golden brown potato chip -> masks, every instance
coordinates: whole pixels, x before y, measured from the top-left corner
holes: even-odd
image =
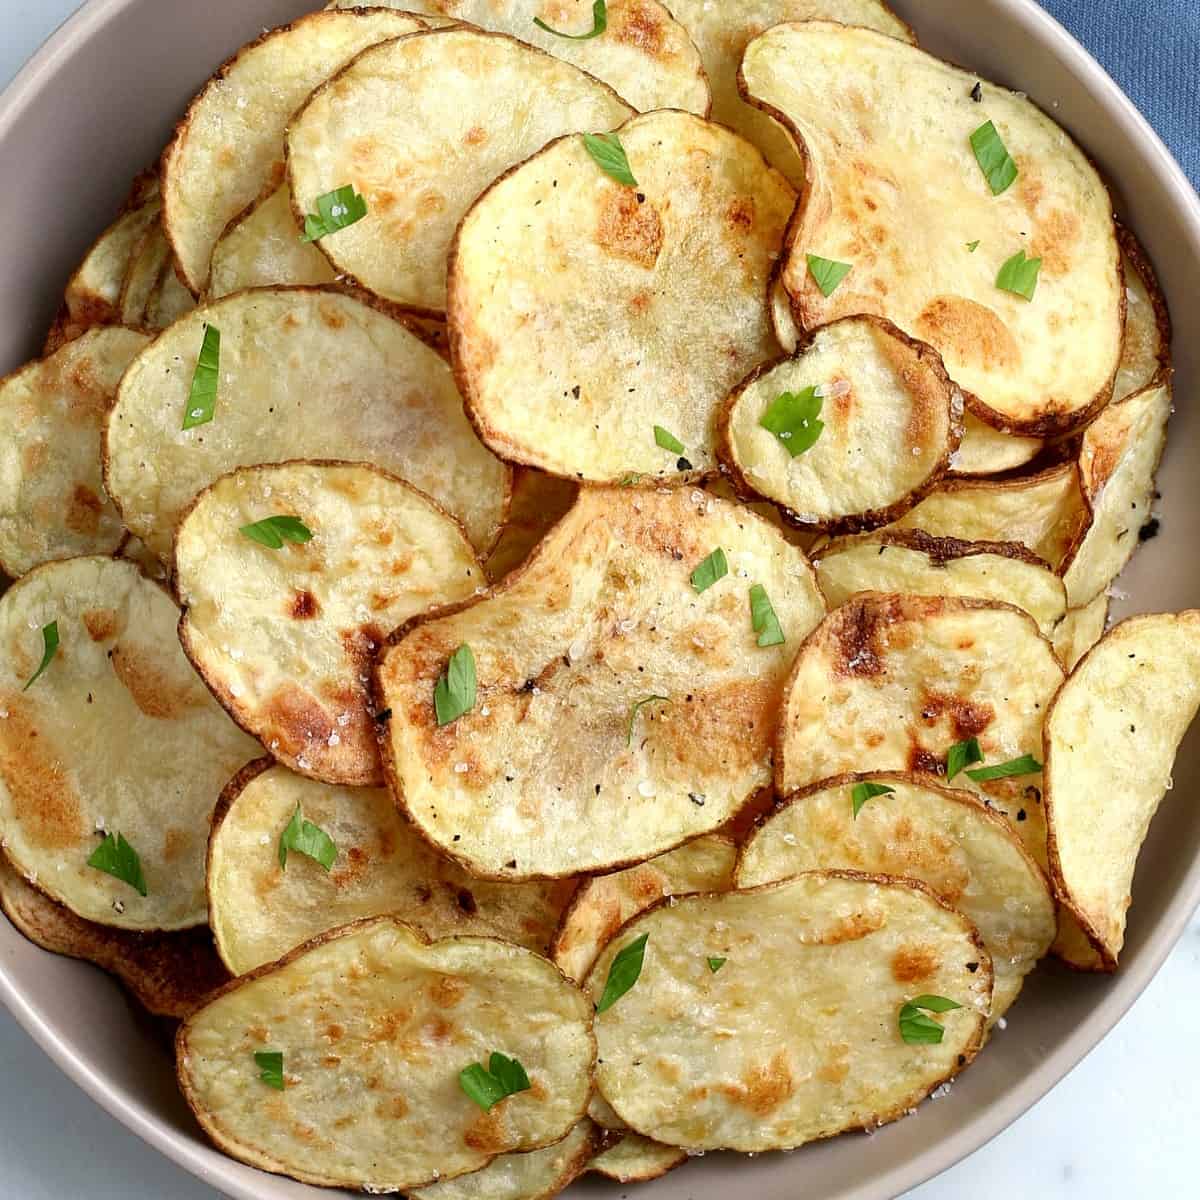
[[[157,218],[142,235],[134,249],[121,289],[118,307],[120,323],[132,327],[144,327],[149,300],[170,257],[170,248],[160,223]]]
[[[370,689],[370,669],[377,648],[391,631],[432,608],[468,599],[487,583],[483,568],[459,524],[425,495],[386,472],[362,463],[292,462],[234,470],[200,493],[182,515],[175,537],[173,580],[184,614],[178,631],[185,653],[228,713],[293,770],[324,782],[356,785],[383,784]],[[265,524],[282,518],[300,525],[285,538]]]
[[[1042,720],[1063,678],[1063,669],[1031,616],[1009,605],[967,598],[867,594],[833,611],[802,646],[789,680],[779,728],[775,762],[776,790],[783,795],[833,776],[861,771],[914,772],[935,775],[975,792],[1012,822],[1038,864],[1045,863],[1045,827],[1039,788]],[[1033,755],[1032,769],[1015,775],[976,782],[962,769],[946,779],[950,747],[976,739],[983,759],[963,763],[967,770],[995,767]]]
[[[756,514],[693,489],[656,490],[588,488],[524,565],[476,604],[401,632],[381,656],[376,671],[376,703],[393,711],[382,743],[390,785],[415,823],[436,846],[480,876],[500,879],[563,876],[637,863],[725,824],[769,779],[769,742],[785,674],[801,638],[820,621],[824,608],[807,560]],[[450,658],[468,645],[478,683],[462,716],[439,727],[434,692]],[[786,641],[761,645],[752,622],[750,590],[763,588]]]
[[[687,1161],[688,1153],[677,1147],[665,1145],[633,1133],[625,1133],[615,1144],[596,1155],[588,1164],[587,1171],[620,1183],[645,1182],[662,1176]]]
[[[42,562],[83,554],[115,552],[125,535],[119,518],[102,485],[100,466],[101,429],[125,368],[150,341],[144,334],[121,328],[97,328],[88,330],[47,357],[24,366],[0,382],[0,571],[19,576]]]
[[[221,475],[238,466],[316,457],[369,462],[410,482],[460,518],[477,549],[491,546],[507,505],[509,470],[483,447],[468,424],[448,364],[400,322],[351,296],[325,290],[278,288],[240,293],[203,306],[171,327],[134,361],[124,378],[109,419],[105,443],[105,483],[127,527],[165,561],[170,555],[173,530],[192,498]],[[182,427],[206,324],[221,331],[219,382],[212,421],[184,431]]]
[[[793,795],[763,822],[741,849],[735,885],[745,889],[813,870],[848,869],[921,880],[976,926],[991,957],[995,974],[990,1024],[1003,1015],[1017,997],[1025,977],[1049,949],[1056,935],[1055,905],[1045,875],[1023,847],[1010,825],[967,791],[937,785],[924,776],[887,774],[846,775],[819,783]],[[914,959],[893,961],[893,973],[920,991],[932,964]],[[887,792],[862,799],[854,790],[861,784],[873,784]]]
[[[791,309],[790,298],[780,279],[781,261],[777,261],[773,270],[769,286],[769,313],[773,332],[780,346],[788,356],[795,354],[801,341],[801,333],[796,324]]]
[[[520,467],[514,470],[512,496],[507,519],[485,564],[487,575],[492,581],[499,581],[527,559],[531,552],[552,527],[569,509],[578,497],[578,487],[573,482],[528,468]]]
[[[504,884],[476,880],[453,863],[439,856],[400,814],[389,793],[380,789],[334,787],[310,781],[264,759],[245,767],[226,787],[214,816],[209,847],[207,881],[211,924],[219,952],[231,971],[240,975],[274,960],[317,935],[362,918],[392,912],[434,939],[460,933],[496,936],[544,952],[575,886],[570,882]],[[286,870],[279,864],[279,841],[299,805],[303,818],[323,829],[337,847],[337,857],[329,871],[302,855],[289,853]]]
[[[673,478],[715,468],[716,413],[728,392],[748,371],[776,353],[767,308],[767,282],[795,193],[750,144],[722,127],[676,111],[634,117],[617,131],[637,187],[624,186],[596,165],[581,136],[558,139],[492,185],[476,202],[459,229],[450,264],[449,326],[456,371],[471,417],[484,440],[507,458],[572,478],[615,483],[631,473]]]
[[[1102,593],[1084,608],[1069,609],[1054,631],[1052,639],[1055,651],[1066,670],[1070,672],[1084,655],[1103,636],[1108,618],[1109,598],[1106,593]]]
[[[489,938],[459,937],[428,943],[415,929],[383,916],[316,939],[282,961],[236,981],[183,1024],[177,1038],[178,1071],[184,1094],[204,1129],[222,1150],[252,1165],[317,1185],[350,1187],[379,1192],[416,1188],[478,1170],[499,1155],[539,1149],[563,1139],[584,1113],[595,1055],[590,1007],[582,994],[547,960],[523,948]],[[521,1063],[532,1085],[483,1112],[460,1086],[459,1073],[499,1052]],[[281,1053],[282,1091],[273,1091],[262,1079],[255,1053]]]
[[[145,545],[141,540],[131,535],[127,535],[119,550],[118,557],[136,564],[147,578],[163,583],[167,582],[167,568]]]
[[[174,634],[179,612],[161,587],[145,579],[134,564],[107,558],[85,557],[44,565],[27,574],[0,599],[0,832],[8,858],[25,877],[83,918],[123,929],[174,930],[202,924],[206,918],[204,867],[209,818],[224,781],[260,748],[219,709],[189,665]],[[97,852],[115,859],[118,833],[140,861],[140,869],[124,868],[116,876],[88,862]]]
[[[598,1088],[625,1121],[644,1135],[692,1150],[726,1148],[752,1152],[788,1148],[851,1129],[876,1126],[900,1117],[975,1057],[992,996],[992,964],[975,928],[919,882],[845,872],[815,872],[751,890],[672,898],[633,919],[611,942],[590,974],[586,991],[599,1002],[616,954],[645,934],[643,970],[633,986],[596,1017]],[[943,997],[961,1006],[940,1015],[941,1043],[912,1045],[902,1039],[899,1017],[903,1005],[926,994]],[[707,959],[725,959],[715,972]]]
[[[367,51],[317,91],[290,123],[287,140],[288,172],[296,217],[317,211],[317,198],[351,182],[366,201],[366,216],[315,243],[338,271],[388,301],[437,314],[445,312],[447,254],[461,218],[491,182],[562,134],[614,128],[635,111],[609,87],[581,70],[514,38],[458,26],[387,42]]]
[[[985,423],[968,410],[964,417],[964,432],[960,445],[951,459],[951,473],[957,476],[979,476],[995,474],[1014,469],[1032,461],[1042,450],[1044,443],[1042,439],[1016,436],[1002,432]]]
[[[195,309],[196,301],[180,280],[179,280],[173,260],[168,263],[148,300],[145,319],[145,326],[152,330],[166,329],[177,320]]]
[[[975,415],[1004,432],[1037,437],[1068,433],[1087,424],[1109,400],[1121,350],[1125,305],[1111,200],[1100,176],[1063,130],[1022,95],[987,83],[894,38],[866,29],[813,22],[776,26],[749,42],[738,81],[744,97],[780,120],[803,145],[809,186],[789,227],[783,276],[800,327],[809,331],[843,315],[875,312],[936,347]],[[1017,162],[1016,176],[987,176],[972,153],[972,138],[990,123]],[[1035,290],[1031,279],[1004,279],[1026,257],[1040,261]],[[850,267],[837,287],[819,261],[810,268],[812,257]]]
[[[1123,941],[1136,859],[1154,813],[1170,785],[1175,753],[1200,704],[1200,610],[1132,617],[1113,628],[1078,665],[1054,701],[1045,726],[1046,796],[1050,865],[1058,899],[1069,908],[1109,971],[1115,970]]]
[[[1123,351],[1114,386],[1113,400],[1119,401],[1149,386],[1160,372],[1170,366],[1171,325],[1166,303],[1145,250],[1131,230],[1118,225],[1118,234],[1121,247],[1127,311]]]

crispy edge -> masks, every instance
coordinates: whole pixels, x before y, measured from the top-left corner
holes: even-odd
[[[872,544],[901,547],[925,554],[933,567],[941,567],[952,561],[982,555],[993,555],[1016,560],[1051,571],[1050,564],[1023,544],[1018,542],[972,541],[950,536],[933,536],[920,529],[885,529],[871,532],[860,538],[848,537],[831,540],[812,551],[810,557],[815,562],[859,544]]]
[[[1172,337],[1172,323],[1165,295],[1162,291],[1148,254],[1133,230],[1118,220],[1116,224],[1119,247],[1137,274],[1151,300],[1159,342],[1157,358],[1159,369],[1156,375],[1168,369],[1171,364],[1170,346]]]

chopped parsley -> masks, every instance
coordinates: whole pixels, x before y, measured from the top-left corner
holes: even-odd
[[[1003,264],[998,274],[996,282],[997,288],[1020,296],[1028,301],[1032,301],[1036,291],[1042,258],[1027,258],[1023,250],[1020,250]]]
[[[368,211],[365,199],[357,193],[352,185],[345,185],[317,198],[316,204],[317,214],[306,214],[304,231],[299,240],[306,243],[313,242],[347,227],[364,218]]]
[[[649,695],[637,701],[632,705],[628,724],[627,737],[627,746],[632,745],[633,735],[638,714],[644,706],[653,702],[671,703],[669,697],[658,695]]]
[[[878,796],[895,793],[893,787],[872,782],[861,782],[853,786],[852,793],[852,816],[856,819],[863,805],[869,800]]]
[[[712,586],[720,579],[728,574],[728,566],[726,557],[722,547],[714,550],[695,568],[690,577],[691,585],[697,593],[702,593]]]
[[[921,1011],[941,1013],[962,1008],[960,1004],[944,997],[933,995],[921,995],[903,1004],[899,1010],[898,1023],[901,1036],[907,1044],[941,1044],[944,1034],[943,1026]]]
[[[686,451],[686,447],[672,433],[661,426],[655,425],[653,429],[655,441],[658,446],[677,455],[683,455]]]
[[[642,970],[646,945],[648,940],[648,933],[643,933],[620,950],[611,963],[605,986],[600,999],[596,1006],[597,1013],[603,1013],[632,988],[637,982]]]
[[[983,762],[983,756],[977,738],[973,737],[966,740],[958,742],[951,746],[947,754],[946,775],[947,781],[951,780],[965,768],[973,763]]]
[[[833,294],[847,274],[851,271],[852,265],[828,259],[809,253],[806,257],[809,271],[823,295],[827,298]]]
[[[539,18],[533,18],[533,23],[543,30],[555,36],[571,40],[588,40],[602,35],[607,27],[607,21],[606,0],[594,0],[593,7],[593,26],[590,31],[580,34],[572,34],[564,33],[552,27]]]
[[[56,655],[59,647],[59,636],[57,619],[42,627],[43,653],[39,666],[21,690],[26,692],[48,667]]]
[[[490,1055],[488,1067],[475,1062],[458,1073],[461,1090],[477,1105],[486,1112],[508,1096],[531,1089],[531,1083],[523,1066],[517,1059],[508,1057],[499,1052],[494,1052]]]
[[[87,860],[87,865],[116,878],[132,887],[143,897],[147,897],[148,891],[139,856],[120,832],[108,834]]]
[[[764,586],[760,584],[753,584],[749,590],[752,625],[753,631],[758,634],[757,645],[763,647],[784,644],[786,640],[777,616]]]
[[[435,687],[434,700],[437,723],[439,727],[452,723],[474,707],[476,701],[477,681],[475,658],[469,645],[463,644],[458,647],[449,658],[446,672],[439,677]]]
[[[203,338],[193,375],[182,427],[186,430],[211,422],[214,417],[219,379],[220,349],[220,330],[206,323],[203,328]]]
[[[314,860],[327,871],[331,869],[337,853],[336,845],[323,829],[302,817],[301,806],[298,802],[293,816],[281,835],[278,847],[278,855],[281,868],[286,870],[288,851],[299,852]]]
[[[590,134],[582,134],[586,149],[596,163],[607,174],[618,182],[631,187],[637,187],[637,182],[631,170],[626,154],[618,136],[614,133]]]
[[[1042,764],[1031,755],[1027,754],[999,764],[966,771],[967,775],[975,782],[984,782],[997,779],[1022,776],[1037,773],[1042,770]]]
[[[709,969],[712,974],[716,974],[723,966],[727,962],[727,958],[723,957],[707,957],[706,961]]]
[[[253,1060],[260,1071],[260,1080],[268,1086],[281,1091],[285,1090],[285,1084],[283,1074],[283,1053],[276,1051],[255,1051]]]
[[[993,122],[988,120],[970,135],[970,143],[977,162],[987,181],[993,195],[1000,195],[1010,187],[1017,177],[1018,170]]]
[[[271,549],[281,549],[286,541],[299,544],[307,543],[312,540],[313,534],[297,517],[289,515],[277,515],[240,527],[240,532],[250,539]]]
[[[770,404],[760,419],[759,425],[774,435],[790,456],[795,457],[811,448],[819,438],[824,428],[824,423],[818,419],[823,405],[823,398],[817,395],[816,386],[809,386],[798,392],[782,392]]]

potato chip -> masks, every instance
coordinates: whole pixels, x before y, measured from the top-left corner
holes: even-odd
[[[524,565],[476,604],[401,632],[381,656],[376,671],[376,702],[393,711],[383,739],[385,768],[397,799],[433,844],[479,876],[497,878],[557,877],[637,863],[722,825],[770,780],[769,743],[786,673],[800,641],[825,612],[807,560],[757,515],[693,489],[587,489]],[[439,726],[435,702],[438,681],[462,646],[469,647],[478,684],[459,717]],[[758,630],[752,622],[751,589],[758,585],[785,641],[777,644],[760,600]]]
[[[132,563],[89,556],[45,565],[28,574],[0,598],[0,829],[9,861],[30,881],[83,918],[122,929],[173,930],[202,924],[206,918],[204,867],[209,818],[223,782],[259,748],[216,705],[190,667],[173,634],[179,613],[163,589],[144,578]],[[119,836],[141,864],[112,875],[89,860],[112,860]]]
[[[171,252],[160,222],[156,219],[142,235],[134,249],[121,289],[118,306],[120,323],[132,327],[144,326],[149,300],[170,258]]]
[[[790,298],[780,279],[781,263],[777,262],[776,266],[773,270],[769,288],[769,313],[773,332],[780,346],[788,356],[795,355],[801,340],[801,333],[795,322],[791,309]]]
[[[660,1177],[686,1162],[689,1156],[685,1150],[660,1143],[633,1133],[625,1133],[615,1143],[595,1156],[588,1165],[587,1171],[619,1183],[646,1182]]]
[[[1145,250],[1131,230],[1118,226],[1118,234],[1121,247],[1127,311],[1123,351],[1114,386],[1113,400],[1119,401],[1149,386],[1160,372],[1170,365],[1171,325],[1166,303]]]
[[[1043,439],[1014,436],[1000,431],[985,423],[968,410],[964,417],[964,432],[960,445],[951,459],[951,472],[957,476],[974,476],[989,475],[1015,469],[1033,460],[1043,450]]]
[[[264,759],[245,767],[226,787],[214,816],[207,863],[210,921],[221,957],[235,974],[243,974],[276,959],[315,936],[365,917],[391,912],[435,939],[461,933],[496,936],[544,952],[575,886],[570,882],[502,884],[476,880],[436,853],[402,817],[389,794],[381,789],[335,787],[310,781]],[[289,853],[286,870],[279,863],[279,842],[298,806],[304,819],[318,826],[333,840],[338,854],[329,872],[311,859]]]
[[[147,578],[163,583],[167,581],[167,568],[145,545],[141,540],[131,535],[127,535],[119,551],[119,557],[136,564]]]
[[[633,986],[596,1017],[597,1086],[625,1121],[644,1135],[692,1150],[726,1148],[751,1152],[788,1148],[854,1128],[872,1128],[901,1116],[975,1057],[992,996],[992,964],[975,928],[921,883],[846,872],[815,872],[751,890],[675,898],[640,914],[613,939],[588,978],[587,993],[599,1001],[616,954],[641,935],[647,935],[641,974]],[[941,1042],[913,1046],[902,1040],[898,1015],[905,1003],[931,995],[959,1006],[940,1015]],[[707,960],[724,959],[716,972]]]
[[[120,328],[93,328],[45,358],[28,364],[0,382],[0,570],[17,577],[40,563],[90,553],[114,553],[125,535],[117,511],[105,494],[100,471],[101,428],[127,365],[150,341],[144,334]]]
[[[1079,458],[1079,472],[1084,499],[1091,511],[1090,523],[1060,567],[1071,607],[1084,607],[1100,596],[1127,564],[1139,544],[1139,532],[1150,518],[1155,492],[1155,474],[1165,446],[1172,401],[1170,384],[1165,380],[1108,407],[1084,433]]]
[[[350,182],[367,202],[365,217],[323,238],[316,244],[337,270],[386,300],[433,313],[445,312],[447,255],[460,220],[488,184],[557,137],[580,130],[607,130],[621,124],[635,111],[605,84],[570,65],[513,38],[459,26],[385,43],[367,52],[318,91],[291,122],[287,139],[289,180],[297,216],[316,211],[317,198]]]
[[[574,503],[578,494],[578,487],[573,482],[527,468],[517,468],[514,472],[512,496],[507,519],[485,565],[488,577],[494,581],[500,580],[525,561],[539,542]]]
[[[321,289],[278,289],[241,293],[201,307],[176,323],[129,367],[109,419],[105,448],[105,483],[127,527],[165,561],[170,555],[172,531],[194,495],[236,466],[311,458],[367,461],[414,484],[461,520],[476,547],[486,549],[494,540],[507,504],[509,471],[480,444],[462,412],[462,404],[447,364],[401,323],[350,296]],[[205,325],[220,329],[220,379],[213,420],[188,430],[182,428]]]
[[[182,280],[195,296],[206,291],[213,249],[228,223],[258,197],[284,158],[283,140],[286,124],[314,89],[372,44],[425,28],[421,20],[399,12],[318,12],[266,33],[226,61],[191,103],[162,159],[163,223],[177,260]]]
[[[780,723],[775,761],[776,790],[783,795],[833,776],[860,771],[915,772],[938,776],[975,792],[1013,823],[1025,845],[1040,865],[1045,862],[1045,827],[1039,789],[1042,722],[1049,704],[1065,675],[1031,616],[1007,604],[975,599],[869,594],[836,609],[803,645],[790,678]],[[976,782],[963,769],[946,778],[950,747],[976,739],[982,758],[962,764],[973,770],[1019,762],[1026,755],[1036,756],[1027,772]]]
[[[1052,641],[1055,651],[1066,670],[1070,672],[1084,655],[1103,636],[1108,618],[1109,598],[1106,593],[1100,593],[1087,607],[1069,609],[1053,633]]]
[[[376,1191],[407,1190],[478,1170],[499,1155],[539,1149],[563,1139],[584,1113],[595,1055],[590,1008],[584,996],[546,960],[523,948],[489,938],[455,937],[429,944],[415,929],[383,916],[316,939],[282,961],[237,981],[182,1025],[177,1038],[178,1071],[184,1094],[204,1129],[222,1150],[252,1165],[314,1184]],[[476,1063],[486,1067],[497,1052],[521,1063],[531,1085],[484,1112],[461,1087],[459,1073]],[[278,1092],[262,1081],[255,1053],[282,1054]]]
[[[593,0],[440,0],[389,0],[381,6],[404,9],[424,17],[451,19],[509,35],[529,43],[585,71],[609,85],[640,112],[670,107],[708,116],[711,96],[700,57],[686,30],[658,0],[610,0],[606,7],[606,28],[602,37],[581,39],[577,36],[593,29]],[[557,36],[536,26],[535,17],[541,19],[567,36]],[[355,0],[333,0],[328,8],[353,8]]]
[[[235,470],[202,491],[185,511],[176,530],[173,579],[184,614],[178,631],[185,653],[230,715],[291,769],[327,783],[383,784],[370,691],[370,669],[377,648],[392,630],[434,607],[465,600],[486,584],[484,571],[460,525],[417,489],[367,464],[295,462]],[[285,539],[270,523],[282,519],[300,523]]]
[[[0,856],[0,906],[18,931],[33,943],[50,952],[90,962],[117,978],[150,1014],[181,1020],[201,1005],[214,990],[228,981],[229,975],[216,954],[210,933],[205,927],[169,933],[140,933],[113,929],[83,919],[29,884]]]
[[[994,965],[994,987],[990,1024],[1003,1015],[1019,994],[1024,978],[1048,951],[1056,935],[1055,905],[1045,876],[1008,824],[965,790],[938,786],[926,778],[907,774],[847,775],[821,782],[794,795],[762,824],[742,848],[736,878],[738,888],[749,888],[813,870],[846,869],[919,879],[976,925]],[[893,961],[893,972],[920,992],[931,963],[914,958],[906,963]],[[862,802],[854,789],[865,782],[887,790]]]
[[[1034,617],[1043,635],[1049,638],[1066,614],[1066,593],[1061,580],[1036,556],[1018,543],[967,542],[952,538],[936,538],[917,530],[891,530],[831,541],[813,556],[818,582],[831,610],[863,592],[896,593],[927,596],[968,596],[1014,604]]]
[[[1132,617],[1113,628],[1081,661],[1055,699],[1045,724],[1046,796],[1050,868],[1059,900],[1070,910],[1101,957],[1105,970],[1115,970],[1122,945],[1136,860],[1153,815],[1170,784],[1175,753],[1200,704],[1200,610]]]
[[[718,455],[736,483],[783,506],[792,519],[809,528],[850,530],[883,524],[907,511],[945,472],[961,435],[962,396],[949,380],[937,353],[879,318],[855,316],[817,331],[795,356],[758,369],[732,391],[718,419]]]
[[[795,198],[792,189],[750,144],[724,128],[684,113],[663,111],[633,118],[617,132],[637,188],[610,179],[592,158],[582,137],[561,138],[491,185],[460,225],[450,265],[449,320],[456,371],[473,421],[485,441],[505,457],[573,478],[615,482],[632,473],[674,478],[713,469],[717,410],[729,391],[748,371],[776,353],[766,305],[770,268]]]
[[[153,330],[163,330],[196,308],[196,301],[180,281],[172,259],[165,268],[147,303],[144,326]]]
[[[975,415],[1004,432],[1037,437],[1069,433],[1087,424],[1109,400],[1121,352],[1124,300],[1111,199],[1097,171],[1063,131],[1024,96],[987,83],[894,38],[866,29],[814,22],[777,26],[749,42],[738,81],[744,97],[779,119],[804,146],[810,187],[789,228],[783,277],[800,327],[811,330],[844,315],[875,312],[936,347]],[[1003,155],[1011,173],[980,167],[989,155]],[[836,287],[823,263],[849,266]],[[932,201],[927,186],[938,180]]]

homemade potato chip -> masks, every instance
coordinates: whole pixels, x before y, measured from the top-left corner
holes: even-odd
[[[389,793],[380,789],[334,787],[307,780],[264,759],[245,767],[226,787],[214,816],[208,856],[209,918],[221,957],[235,974],[243,974],[276,959],[315,936],[365,917],[390,911],[434,938],[462,933],[493,935],[544,952],[575,886],[569,882],[504,884],[479,881],[436,853],[400,814]],[[338,854],[329,871],[300,854],[288,854],[286,870],[279,863],[279,843],[296,810],[331,837]]]
[[[180,281],[172,259],[167,265],[148,301],[144,325],[151,330],[161,330],[167,328],[177,320],[196,308],[196,301]]]
[[[1103,592],[1084,608],[1069,609],[1055,630],[1052,639],[1055,651],[1066,670],[1070,672],[1087,651],[1103,636],[1108,617],[1109,597]]]
[[[749,888],[813,870],[846,869],[921,880],[976,926],[993,961],[994,985],[990,1024],[1003,1015],[1019,994],[1025,976],[1048,951],[1056,935],[1055,905],[1045,876],[1008,824],[968,792],[936,785],[928,779],[908,774],[846,775],[820,783],[792,796],[756,830],[742,848],[735,886]],[[916,959],[892,962],[895,975],[920,989],[930,963]],[[857,788],[862,784],[875,785],[862,793],[875,792],[863,801]]]
[[[18,931],[38,946],[50,952],[93,963],[119,980],[152,1015],[183,1019],[202,1004],[211,992],[228,981],[229,975],[216,954],[209,931],[204,928],[167,933],[141,933],[112,929],[81,918],[24,880],[4,858],[0,856],[0,906]]]
[[[489,938],[459,937],[428,943],[415,929],[383,916],[317,939],[280,962],[236,982],[182,1025],[177,1038],[178,1071],[184,1094],[204,1129],[222,1150],[252,1165],[314,1184],[383,1191],[415,1188],[478,1170],[499,1155],[542,1148],[563,1139],[584,1113],[596,1052],[587,999],[546,960],[520,947]],[[498,1053],[520,1062],[532,1086],[483,1112],[460,1085],[459,1072]],[[261,1080],[256,1054],[282,1054],[278,1093]]]
[[[1115,970],[1122,945],[1136,859],[1153,815],[1170,784],[1175,753],[1200,704],[1200,609],[1133,617],[1117,625],[1082,660],[1055,699],[1045,724],[1045,774],[1050,866],[1058,898],[1071,911],[1110,971]]]
[[[625,1133],[615,1144],[599,1153],[588,1163],[587,1171],[620,1183],[645,1182],[662,1176],[687,1161],[688,1153],[677,1147],[665,1145],[633,1133]]]
[[[830,608],[837,608],[859,593],[872,592],[932,596],[969,596],[1014,604],[1034,617],[1043,635],[1049,638],[1066,614],[1066,593],[1062,582],[1040,559],[1018,543],[967,542],[952,538],[935,538],[919,530],[890,530],[835,540],[813,554],[818,583]]]
[[[558,136],[581,130],[607,130],[621,124],[635,111],[605,84],[563,61],[510,37],[459,26],[389,42],[364,53],[321,89],[291,121],[287,138],[289,180],[297,217],[317,211],[317,198],[351,183],[367,202],[364,217],[315,243],[339,272],[389,301],[433,313],[445,312],[447,254],[462,216],[495,179]]]
[[[990,475],[1017,468],[1033,460],[1044,447],[1042,439],[1020,437],[1002,432],[985,423],[969,411],[964,414],[964,433],[958,448],[951,459],[951,472],[958,476],[971,476]]]
[[[456,371],[473,421],[484,440],[506,458],[574,478],[615,482],[632,473],[674,478],[714,468],[717,409],[731,388],[752,368],[776,353],[767,307],[768,276],[795,198],[792,189],[749,143],[722,127],[681,112],[659,112],[633,118],[617,132],[636,186],[626,186],[604,173],[580,136],[559,139],[496,182],[482,195],[460,225],[450,264],[449,326]]]
[[[207,288],[212,250],[228,223],[260,195],[284,156],[283,140],[287,122],[315,88],[372,44],[425,28],[424,23],[410,15],[382,10],[314,13],[265,34],[228,59],[191,103],[162,159],[163,222],[185,284],[197,296]]]
[[[790,356],[795,354],[800,344],[801,335],[791,310],[790,299],[780,277],[780,265],[779,261],[773,270],[769,288],[769,312],[772,328],[777,341],[786,354]]]
[[[786,673],[801,640],[825,611],[807,559],[756,515],[694,489],[607,489],[587,489],[524,565],[476,604],[401,632],[380,657],[376,670],[376,703],[393,711],[382,740],[389,781],[399,802],[434,845],[483,878],[561,877],[639,862],[725,824],[770,778],[769,743]],[[465,688],[460,660],[469,653],[478,687]],[[447,673],[450,656],[457,655],[454,686]]]
[[[1100,596],[1127,564],[1139,544],[1139,533],[1151,516],[1155,490],[1155,474],[1164,449],[1172,401],[1170,386],[1165,380],[1108,407],[1084,433],[1078,461],[1082,492],[1091,514],[1090,522],[1061,568],[1071,607],[1084,607]]]
[[[120,323],[132,327],[144,326],[149,300],[170,257],[170,247],[159,221],[155,220],[142,235],[134,249],[121,289],[118,306]]]
[[[846,318],[818,331],[795,356],[758,369],[732,391],[718,418],[718,455],[739,486],[782,505],[793,520],[807,527],[853,530],[895,520],[944,474],[962,431],[962,396],[949,380],[936,352],[877,317]]]
[[[577,498],[579,488],[570,481],[535,470],[520,467],[514,470],[511,502],[506,521],[485,564],[487,576],[494,581],[500,580],[525,561],[538,543],[570,508]]]
[[[219,476],[237,466],[319,457],[369,462],[412,483],[461,519],[475,547],[486,549],[495,538],[507,504],[509,471],[480,444],[467,421],[448,365],[404,325],[355,298],[337,292],[279,288],[241,293],[200,307],[157,339],[128,369],[109,417],[105,446],[105,483],[127,527],[165,561],[170,556],[172,533],[189,501]],[[220,330],[219,382],[212,421],[183,430],[205,325]]]
[[[235,470],[202,491],[184,512],[176,531],[173,572],[176,593],[184,610],[178,633],[186,655],[229,714],[291,769],[325,782],[362,785],[383,783],[370,690],[370,669],[376,649],[392,630],[433,607],[467,599],[487,583],[484,571],[460,525],[424,495],[397,478],[367,464],[294,462]],[[273,523],[291,521],[293,526],[279,531]]]
[[[1025,757],[1040,753],[1043,717],[1065,674],[1031,616],[1007,604],[967,598],[869,594],[835,609],[802,646],[789,680],[779,728],[775,762],[776,790],[782,795],[835,775],[869,770],[927,773],[976,792],[1012,823],[1039,865],[1045,862],[1045,827],[1040,794],[1040,764]],[[947,765],[951,749],[976,739],[981,759],[965,755],[952,777]],[[1009,765],[1014,773],[976,781],[966,771]]]
[[[987,83],[894,38],[866,29],[813,22],[776,26],[751,41],[746,50],[738,83],[745,97],[780,120],[804,146],[810,189],[789,228],[783,277],[800,327],[809,330],[851,313],[878,313],[937,348],[975,415],[1004,432],[1040,437],[1068,433],[1088,423],[1110,398],[1121,349],[1125,305],[1111,201],[1099,174],[1066,134],[1024,96]],[[835,281],[828,264],[847,266],[850,274]],[[986,169],[997,155],[1008,165]],[[938,180],[935,198],[927,191],[930,179]]]
[[[30,881],[83,918],[123,929],[179,930],[205,922],[204,865],[209,818],[223,782],[259,748],[226,717],[191,669],[173,634],[179,612],[161,587],[146,580],[132,563],[89,556],[45,565],[27,574],[0,599],[0,813],[0,833],[8,860]]]
[[[509,35],[529,43],[593,75],[610,86],[640,112],[672,107],[707,116],[710,105],[709,87],[699,54],[687,32],[658,0],[608,0],[604,34],[593,38],[579,38],[594,27],[592,0],[417,0],[387,0],[383,5],[373,5],[407,10],[425,16],[451,19]],[[333,0],[329,8],[356,8],[354,0]],[[539,18],[566,36],[548,32],[534,23]]]
[[[121,328],[97,328],[88,330],[47,357],[24,366],[0,382],[0,570],[17,577],[42,562],[91,553],[113,553],[125,535],[117,511],[107,497],[101,481],[100,460],[101,429],[125,368],[150,341],[145,335]]]
[[[1127,311],[1122,357],[1115,380],[1113,399],[1119,401],[1149,386],[1160,372],[1170,365],[1171,325],[1166,303],[1145,250],[1130,229],[1118,226],[1118,234],[1121,247]]]
[[[638,916],[614,938],[589,975],[587,993],[599,1001],[616,954],[645,934],[644,964],[636,983],[594,1019],[598,1044],[597,1087],[622,1118],[641,1133],[692,1150],[727,1148],[751,1152],[788,1148],[854,1128],[874,1127],[900,1117],[973,1058],[980,1045],[992,993],[992,964],[975,928],[921,883],[846,872],[816,872],[751,890],[674,898]],[[913,1046],[902,1039],[899,1017],[903,1005],[926,996],[942,997],[958,1006],[940,1015],[941,1042]],[[725,960],[716,972],[707,960],[712,955]]]

